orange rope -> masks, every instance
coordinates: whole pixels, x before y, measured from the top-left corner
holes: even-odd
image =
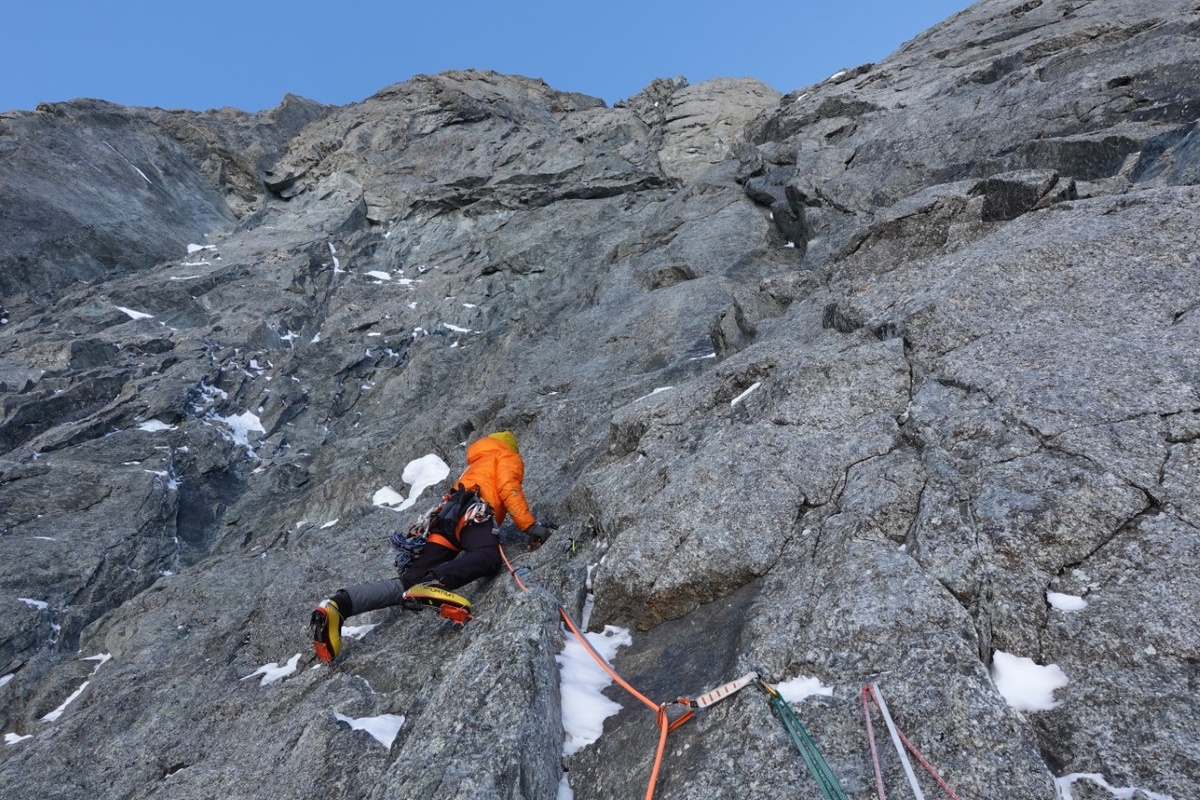
[[[672,724],[668,722],[666,711],[667,703],[656,704],[619,676],[595,650],[568,615],[562,604],[558,603],[558,611],[561,618],[579,642],[605,672],[628,692],[648,707],[656,712],[657,723],[660,730],[658,744],[649,782],[645,796],[646,800],[652,800],[665,751],[666,742],[668,733],[691,718],[694,712],[690,711]],[[509,571],[522,591],[528,591],[528,587],[516,572],[503,547],[498,544],[501,555]],[[681,697],[677,702],[686,703]]]

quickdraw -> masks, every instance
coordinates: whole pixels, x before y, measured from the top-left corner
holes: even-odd
[[[815,742],[804,727],[788,703],[775,688],[764,682],[759,683],[768,694],[773,707],[813,777],[817,782],[826,800],[848,800],[846,793],[837,778],[820,752]]]

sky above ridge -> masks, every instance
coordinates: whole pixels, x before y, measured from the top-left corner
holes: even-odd
[[[444,70],[474,68],[541,78],[554,88],[603,98],[609,105],[638,93],[653,79],[685,76],[691,84],[716,77],[755,77],[784,93],[818,82],[842,68],[880,60],[923,31],[970,5],[969,0],[828,0],[771,6],[702,0],[613,0],[603,3],[538,0],[423,2],[348,0],[341,2],[253,0],[182,3],[142,0],[102,3],[91,0],[20,0],[7,6],[0,60],[0,111],[33,109],[38,103],[92,97],[124,105],[203,110],[228,106],[254,111],[276,106],[287,92],[338,106],[356,102],[393,83]]]

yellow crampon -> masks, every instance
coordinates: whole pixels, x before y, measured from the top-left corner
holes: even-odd
[[[403,596],[405,600],[441,609],[439,615],[460,625],[473,618],[469,611],[471,604],[467,598],[440,587],[426,584],[412,586]]]

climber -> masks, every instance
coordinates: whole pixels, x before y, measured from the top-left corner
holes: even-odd
[[[334,661],[341,649],[341,629],[344,618],[382,608],[398,605],[407,600],[427,601],[433,598],[457,597],[449,592],[477,579],[495,574],[502,564],[497,528],[509,513],[517,526],[528,535],[531,548],[539,546],[550,535],[547,527],[537,522],[530,511],[522,490],[524,465],[515,436],[509,431],[500,431],[474,441],[467,448],[467,467],[454,485],[476,490],[483,505],[468,509],[456,535],[431,533],[422,551],[399,577],[355,585],[339,590],[311,613],[310,624],[317,657],[326,662]]]

